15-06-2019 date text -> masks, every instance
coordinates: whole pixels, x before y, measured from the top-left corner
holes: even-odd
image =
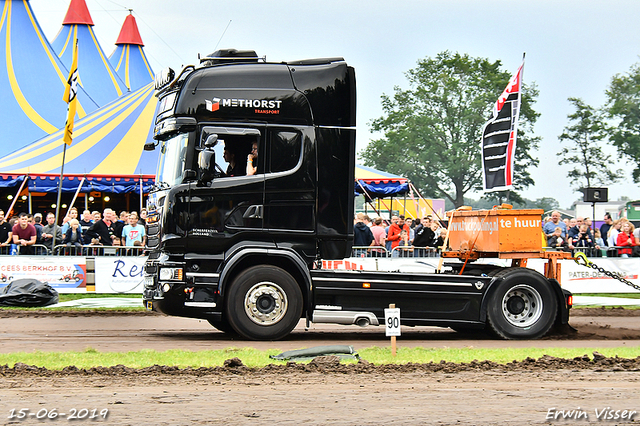
[[[38,419],[47,419],[54,420],[58,419],[75,420],[82,420],[86,419],[91,420],[97,420],[106,419],[109,413],[107,408],[100,410],[96,408],[92,409],[83,408],[79,409],[72,408],[67,411],[69,412],[60,412],[57,408],[50,409],[42,408],[37,411],[33,411],[28,408],[14,408],[9,411],[8,420],[20,420],[33,418]]]

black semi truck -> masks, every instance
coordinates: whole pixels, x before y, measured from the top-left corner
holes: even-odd
[[[155,142],[144,149],[160,149],[155,187],[148,199],[148,258],[145,268],[144,306],[169,315],[206,319],[220,331],[236,333],[247,339],[274,340],[287,336],[299,321],[367,325],[378,325],[384,321],[384,309],[392,302],[401,310],[401,324],[450,327],[457,330],[486,329],[506,339],[537,338],[547,333],[554,324],[567,324],[569,308],[568,295],[557,282],[529,269],[477,265],[461,274],[459,264],[448,265],[443,273],[409,273],[321,270],[321,260],[349,258],[353,237],[356,93],[355,71],[341,57],[270,63],[252,52],[229,49],[201,58],[199,66],[187,66],[177,75],[169,68],[155,77],[159,104],[154,133]]]

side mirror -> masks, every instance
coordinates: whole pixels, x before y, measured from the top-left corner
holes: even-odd
[[[205,148],[211,148],[215,146],[217,142],[218,138],[218,135],[216,134],[211,134],[210,136],[209,134],[204,144]]]
[[[215,168],[215,153],[212,149],[207,147],[199,153],[198,160],[198,170],[199,182],[206,184],[212,180],[214,176]]]
[[[144,151],[154,151],[156,146],[158,145],[158,142],[156,141],[147,141],[146,143],[145,141],[144,148],[143,146]]]

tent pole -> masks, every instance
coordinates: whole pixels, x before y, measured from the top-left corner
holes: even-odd
[[[442,219],[433,208],[433,206],[427,203],[433,214],[437,217],[439,221],[442,221]],[[426,200],[413,185],[413,184],[410,183],[410,185],[415,191],[418,195],[420,199],[424,199]]]
[[[85,181],[85,177],[83,176],[77,189],[69,207],[67,210],[67,216],[68,214],[68,213],[74,205],[74,204],[81,189],[84,181]]]
[[[405,191],[404,195],[403,208],[403,214],[405,217],[405,221],[406,219],[406,214],[407,216],[406,209],[407,194]]]
[[[143,178],[141,174],[140,179],[140,206],[138,212],[139,213],[142,211],[143,207]]]
[[[11,216],[11,214],[14,206],[18,199],[19,195],[23,189],[29,177],[28,175],[25,175],[25,178],[22,183],[8,210],[6,214],[7,221]]]
[[[56,207],[55,210],[55,219],[53,231],[52,242],[52,252],[55,247],[56,243],[56,232],[55,228],[58,224],[59,215],[60,209],[61,195],[63,176],[66,153],[67,144],[65,142],[63,145],[63,154],[61,168],[60,176],[58,186]]]

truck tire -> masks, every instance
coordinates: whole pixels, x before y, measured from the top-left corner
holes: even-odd
[[[258,265],[242,271],[233,281],[225,297],[225,312],[231,326],[242,337],[253,340],[277,340],[287,336],[300,320],[303,306],[303,296],[300,288],[295,280],[289,273],[278,267],[267,265]]]
[[[551,285],[545,277],[533,270],[518,267],[506,269],[494,275],[502,280],[491,293],[488,300],[487,311],[488,329],[496,335],[504,339],[534,339],[543,336],[550,330],[554,323],[558,308],[558,302]]]

